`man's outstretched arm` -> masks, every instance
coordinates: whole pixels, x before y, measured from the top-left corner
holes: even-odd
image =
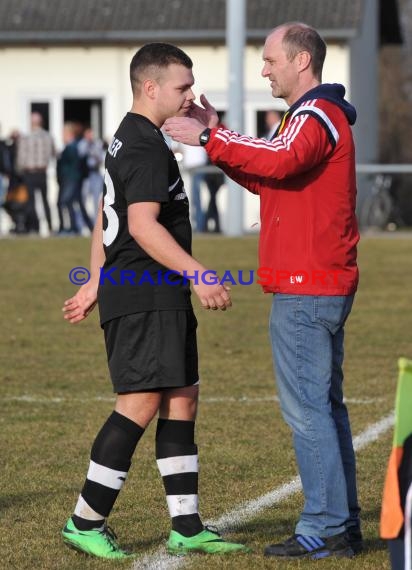
[[[105,255],[103,245],[102,201],[100,203],[95,225],[92,236],[90,263],[90,279],[86,284],[82,285],[74,296],[66,300],[63,307],[64,318],[71,323],[76,323],[85,319],[94,308],[97,302],[97,292],[100,276],[100,269],[103,265],[105,261]]]

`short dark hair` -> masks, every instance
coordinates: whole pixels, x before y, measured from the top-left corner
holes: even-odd
[[[140,48],[132,58],[130,66],[130,79],[133,93],[138,91],[142,79],[142,75],[150,66],[155,70],[160,70],[166,68],[172,64],[177,64],[182,65],[188,69],[192,69],[193,63],[189,56],[181,49],[171,44],[163,43],[149,43]]]
[[[326,55],[326,44],[317,31],[313,28],[300,22],[292,22],[279,26],[286,30],[282,40],[287,56],[290,61],[294,59],[299,52],[306,51],[311,55],[311,65],[314,76],[321,80],[323,66]]]

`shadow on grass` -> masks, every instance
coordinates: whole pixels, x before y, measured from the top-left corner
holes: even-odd
[[[27,507],[30,505],[43,504],[46,497],[47,503],[54,502],[49,500],[52,496],[57,497],[61,496],[61,491],[52,491],[49,489],[45,489],[41,491],[23,492],[18,494],[4,495],[0,496],[0,512],[4,513],[7,509],[15,509],[21,506]]]
[[[364,540],[364,552],[366,553],[370,552],[387,551],[387,546],[385,541],[384,541],[378,537],[370,539],[368,539]]]
[[[254,534],[259,541],[263,540],[266,541],[282,540],[289,537],[293,532],[295,525],[295,520],[291,518],[281,517],[277,514],[269,521],[266,519],[256,519],[252,521],[243,523],[232,527],[229,525],[225,527],[224,534],[231,533],[241,534],[245,533],[253,538]]]
[[[166,552],[166,542],[168,537],[163,534],[159,534],[148,539],[143,540],[138,537],[128,541],[126,536],[124,542],[124,546],[128,551],[132,552],[137,555],[141,554],[143,556],[152,553],[160,547],[164,547],[164,551]],[[123,546],[123,540],[122,543]]]
[[[269,544],[280,542],[291,536],[294,531],[296,520],[291,517],[279,516],[279,513],[274,513],[271,520],[259,518],[249,522],[231,527],[226,526],[224,533],[232,533],[248,535],[249,539],[254,539],[259,543],[263,542]],[[364,553],[387,551],[387,545],[385,541],[377,537],[369,537],[364,539]],[[362,519],[363,523],[371,523],[377,526],[380,516],[380,508],[379,507],[367,511],[362,509]]]

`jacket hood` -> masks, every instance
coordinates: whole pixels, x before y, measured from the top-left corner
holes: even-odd
[[[305,101],[316,98],[317,99],[323,99],[332,102],[342,109],[350,125],[355,124],[357,115],[355,107],[348,102],[344,97],[346,91],[344,86],[336,83],[330,84],[324,83],[310,90],[291,106],[289,110],[292,113]]]

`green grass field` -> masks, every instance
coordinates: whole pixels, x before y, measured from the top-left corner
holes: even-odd
[[[107,372],[103,340],[96,313],[82,324],[71,326],[62,319],[61,305],[76,289],[67,279],[71,267],[88,264],[89,239],[17,239],[1,241],[0,313],[3,317],[0,338],[1,409],[0,420],[0,533],[2,569],[110,569],[114,564],[86,558],[66,548],[60,540],[60,529],[72,511],[88,465],[89,450],[96,433],[112,408],[113,398]],[[198,317],[202,389],[197,431],[201,465],[200,480],[201,512],[205,520],[217,519],[243,502],[254,499],[290,481],[296,474],[290,435],[273,398],[275,392],[267,326],[270,299],[257,285],[232,287],[233,308],[225,313],[202,311],[193,299]],[[397,237],[365,237],[360,244],[361,285],[346,331],[346,391],[355,435],[383,417],[393,409],[398,356],[412,357],[411,264],[412,240]],[[148,429],[136,453],[128,481],[116,505],[110,521],[119,536],[121,544],[145,555],[161,550],[170,527],[161,481],[154,458],[154,425]],[[255,553],[226,559],[199,555],[179,561],[186,569],[310,568],[314,562],[281,563],[263,558],[263,545],[290,535],[303,500],[299,493],[228,530],[228,537],[249,543]],[[358,453],[359,488],[367,550],[354,560],[318,562],[325,569],[385,570],[389,568],[386,546],[378,538],[381,493],[391,441],[390,431]],[[216,271],[256,268],[257,237],[234,239],[215,237],[195,239],[194,255]],[[130,561],[117,566],[132,568]]]

